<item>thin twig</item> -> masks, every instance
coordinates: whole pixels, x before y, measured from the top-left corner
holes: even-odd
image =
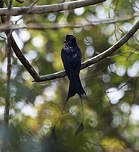
[[[5,37],[0,35],[0,39],[1,38],[5,40],[7,39]]]
[[[30,6],[31,8],[40,0],[35,0]]]
[[[12,25],[4,24],[0,26],[0,31],[3,32],[1,31],[14,30],[24,29],[37,30],[47,30],[45,29],[53,30],[57,29],[70,28],[81,28],[87,26],[93,26],[105,24],[109,24],[116,23],[120,22],[127,21],[131,20],[138,16],[139,16],[139,13],[137,13],[132,16],[120,17],[118,18],[114,17],[116,18],[111,18],[103,20],[97,20],[90,23],[80,24],[54,24],[53,25],[49,24],[42,24],[40,25],[36,24],[20,25],[21,24],[16,25]]]
[[[8,9],[11,9],[12,7],[13,0],[10,0],[8,5]]]
[[[65,10],[69,10],[82,7],[93,5],[104,2],[105,1],[107,0],[82,0],[80,1],[76,1],[66,2],[58,4],[46,5],[33,7],[30,11],[30,7],[15,7],[10,10],[10,11],[6,8],[1,8],[0,11],[0,15],[8,15],[8,14],[12,16],[27,14],[42,14],[54,12],[57,12]]]
[[[116,15],[117,13],[117,11],[119,0],[117,0],[115,6],[114,11]]]
[[[24,3],[24,1],[20,0],[15,0],[20,3]]]

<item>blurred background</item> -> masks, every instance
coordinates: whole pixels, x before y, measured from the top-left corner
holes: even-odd
[[[68,92],[68,81],[67,77],[44,82],[32,82],[33,79],[20,62],[14,53],[12,53],[12,66],[9,103],[10,101],[10,111],[9,128],[5,129],[3,125],[4,113],[6,96],[7,60],[5,50],[5,35],[2,31],[0,34],[0,147],[2,147],[3,139],[6,135],[8,138],[8,148],[10,152],[69,152],[73,151],[80,152],[132,152],[139,151],[139,62],[139,30],[131,39],[119,49],[109,57],[85,69],[81,70],[80,75],[83,85],[88,97],[83,99],[84,109],[84,119],[82,128],[79,128],[83,115],[80,99],[77,95],[69,100],[64,113],[62,113],[63,104]],[[37,15],[28,15],[11,17],[11,21],[17,24],[24,25],[24,24],[49,26],[50,28],[41,30],[22,29],[14,31],[13,35],[19,47],[31,64],[40,75],[44,75],[63,70],[63,65],[60,56],[66,34],[72,34],[76,37],[83,56],[82,62],[102,52],[111,46],[129,31],[139,18],[139,0],[106,0],[106,2],[97,5],[85,7],[67,11]],[[38,0],[37,5],[57,4],[63,2],[62,0]],[[12,6],[30,6],[34,1],[29,0],[21,4],[14,1]],[[67,25],[71,25],[71,27],[65,28],[56,28],[51,30],[51,25],[58,26],[62,24]],[[117,19],[115,23],[110,22],[109,18]],[[73,28],[78,24],[84,25],[79,28]],[[85,26],[91,23],[95,24],[91,26]]]

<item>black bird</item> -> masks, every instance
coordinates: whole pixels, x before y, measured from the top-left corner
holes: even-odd
[[[80,71],[81,63],[81,59],[82,57],[81,52],[77,44],[76,39],[73,35],[66,35],[66,40],[64,41],[65,45],[61,52],[61,56],[66,73],[70,82],[69,87],[68,95],[66,101],[67,102],[69,98],[73,96],[77,93],[80,97],[80,98],[84,95],[86,95],[86,93],[83,88],[81,83],[79,75]]]

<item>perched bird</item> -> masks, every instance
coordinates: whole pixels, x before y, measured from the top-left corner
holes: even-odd
[[[80,97],[80,98],[84,95],[86,95],[86,93],[83,88],[81,83],[79,75],[80,71],[81,63],[81,59],[82,57],[81,52],[77,44],[76,39],[73,35],[66,35],[66,40],[64,41],[65,45],[61,52],[61,56],[66,73],[70,82],[69,84],[69,88],[68,95],[66,100],[67,102],[69,98],[73,96],[77,93]]]

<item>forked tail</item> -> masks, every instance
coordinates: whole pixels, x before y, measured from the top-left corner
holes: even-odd
[[[75,95],[76,93],[81,97],[84,95],[86,95],[86,93],[83,88],[80,80],[79,74],[77,74],[73,72],[71,72],[69,78],[70,82],[69,86],[69,90],[67,100],[71,97]]]

